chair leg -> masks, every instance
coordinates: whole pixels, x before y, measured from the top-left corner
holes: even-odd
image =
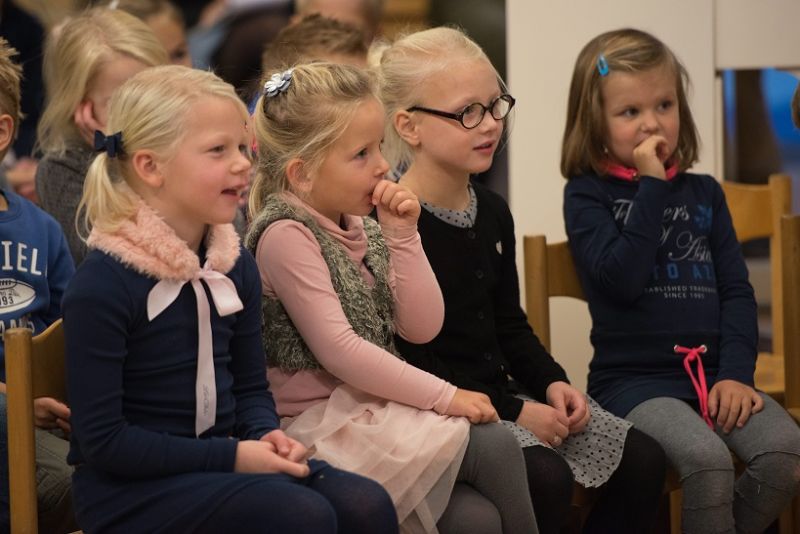
[[[792,534],[796,532],[793,528],[793,521],[795,513],[793,509],[797,498],[795,498],[781,513],[778,520],[778,530],[779,534]]]
[[[669,496],[670,512],[670,534],[681,534],[681,523],[682,501],[682,490],[679,488],[670,492]]]

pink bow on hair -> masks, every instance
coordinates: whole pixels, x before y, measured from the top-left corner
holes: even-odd
[[[216,417],[217,394],[216,389],[210,314],[208,299],[200,280],[204,280],[210,292],[219,315],[226,316],[242,310],[243,306],[233,283],[226,275],[210,269],[207,261],[203,268],[190,280],[185,281],[175,280],[160,280],[149,292],[147,302],[148,319],[151,321],[175,301],[185,283],[191,282],[197,300],[198,334],[198,362],[197,367],[195,432],[197,436],[214,425]]]

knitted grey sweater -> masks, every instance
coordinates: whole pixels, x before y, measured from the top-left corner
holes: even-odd
[[[50,214],[59,222],[66,237],[75,265],[79,265],[86,255],[87,249],[85,244],[78,235],[75,222],[78,205],[83,193],[83,186],[86,174],[95,154],[87,145],[69,147],[62,155],[46,154],[38,164],[35,178],[37,193],[40,200],[41,207]]]

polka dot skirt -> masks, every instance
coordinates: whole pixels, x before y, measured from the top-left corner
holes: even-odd
[[[568,436],[561,445],[552,449],[563,457],[570,467],[577,482],[585,487],[596,487],[605,483],[616,469],[620,462],[628,429],[632,426],[630,422],[617,417],[604,410],[592,399],[587,397],[591,413],[591,417],[585,429],[579,433]],[[514,433],[522,448],[538,445],[550,447],[525,428],[512,421],[501,421]],[[538,402],[525,395],[516,395],[526,401]]]

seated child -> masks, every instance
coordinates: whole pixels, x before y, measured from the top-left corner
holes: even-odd
[[[415,225],[421,209],[415,195],[383,177],[389,168],[380,151],[384,127],[383,108],[377,98],[377,84],[370,73],[355,66],[312,62],[266,77],[265,92],[256,106],[255,124],[259,155],[257,176],[249,202],[253,218],[246,244],[257,258],[263,286],[265,322],[264,341],[279,414],[286,417],[286,433],[317,450],[316,456],[382,482],[393,498],[403,528],[415,532],[458,531],[453,521],[464,517],[476,532],[531,532],[536,528],[522,468],[522,457],[512,434],[495,422],[497,415],[485,394],[458,388],[399,359],[393,340],[395,330],[421,343],[430,339],[439,331],[443,316],[442,297],[421,245]],[[472,495],[467,506],[453,488],[455,480],[467,482]],[[375,208],[378,222],[367,216]]]
[[[60,223],[76,265],[82,261],[86,252],[86,246],[79,236],[75,224],[77,209],[83,190],[84,178],[94,155],[94,136],[96,130],[104,130],[108,113],[108,104],[111,94],[124,81],[146,67],[167,63],[167,57],[164,49],[147,26],[137,18],[122,11],[98,6],[67,20],[59,29],[48,36],[44,58],[44,75],[47,94],[46,106],[38,127],[38,146],[45,153],[36,171],[36,187],[42,207]]]
[[[386,491],[373,481],[334,468],[321,461],[307,460],[308,449],[282,432],[266,379],[265,358],[261,342],[261,304],[258,271],[253,258],[242,248],[231,223],[250,170],[248,115],[232,87],[211,73],[179,66],[164,66],[142,71],[123,84],[111,99],[108,124],[114,134],[101,137],[104,149],[90,166],[81,208],[92,229],[87,243],[91,250],[69,285],[63,304],[69,393],[73,411],[73,433],[68,461],[77,466],[73,480],[77,518],[84,532],[277,532],[352,533],[397,532],[397,517]]]
[[[633,28],[602,33],[586,44],[576,59],[570,92],[561,167],[565,179],[564,214],[570,246],[593,320],[592,341],[595,351],[590,367],[588,390],[607,410],[629,420],[660,443],[681,480],[683,495],[682,530],[689,533],[726,532],[763,532],[791,500],[800,485],[800,428],[776,401],[753,387],[757,346],[757,312],[754,294],[722,189],[712,176],[688,173],[698,156],[698,139],[687,97],[688,74],[674,53],[656,37]],[[736,478],[730,449],[747,465],[745,471]]]
[[[489,168],[515,102],[481,48],[458,29],[436,28],[403,36],[376,57],[387,114],[385,152],[395,168],[407,168],[399,182],[421,197],[423,209],[418,222],[422,243],[444,295],[445,318],[441,333],[424,345],[399,333],[398,346],[406,360],[459,386],[487,393],[502,420],[516,435],[526,463],[527,479],[541,533],[556,533],[564,526],[570,507],[574,483],[601,489],[585,526],[585,532],[607,532],[612,524],[615,532],[647,532],[657,510],[664,479],[664,454],[652,439],[606,411],[568,383],[566,373],[535,337],[520,306],[513,216],[503,198],[470,180],[470,176]]]
[[[57,222],[31,202],[7,190],[0,190],[0,260],[2,274],[0,278],[0,340],[7,329],[19,327],[30,329],[35,335],[42,332],[61,316],[61,298],[74,269],[65,238]],[[71,468],[65,463],[69,442],[45,430],[56,429],[68,433],[70,429],[70,409],[65,405],[53,398],[39,398],[34,401],[36,433],[39,528],[40,532],[61,532],[75,530],[70,489]],[[17,53],[0,37],[0,161],[13,140],[20,117],[20,68],[10,59]],[[0,532],[8,532],[9,526],[8,456],[4,346],[0,341],[0,449]]]

